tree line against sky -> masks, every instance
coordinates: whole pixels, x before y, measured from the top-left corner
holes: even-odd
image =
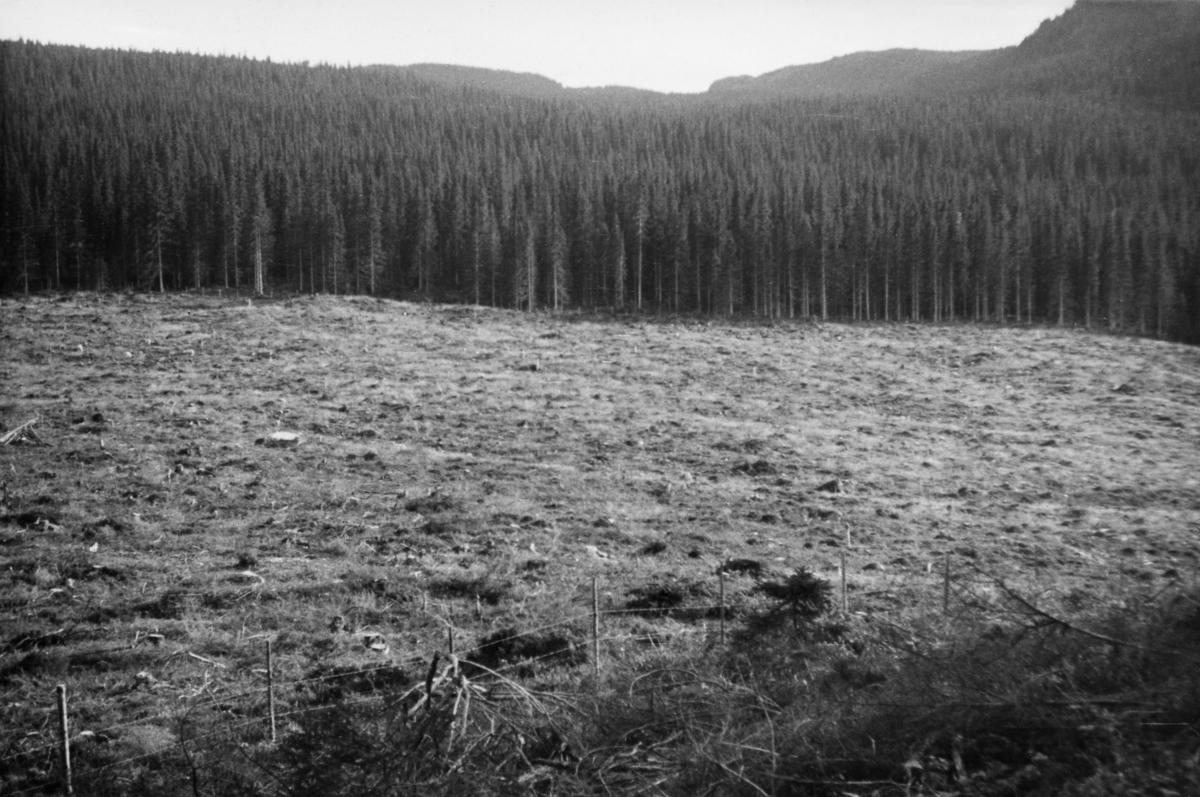
[[[1089,95],[988,92],[971,96],[810,99],[666,96],[616,92],[534,97],[467,87],[448,87],[397,69],[270,64],[239,58],[92,50],[11,41],[0,43],[5,113],[0,118],[4,196],[0,261],[3,290],[212,288],[366,294],[523,308],[569,308],[863,320],[998,320],[1077,324],[1200,342],[1200,118],[1186,111],[1150,110]]]

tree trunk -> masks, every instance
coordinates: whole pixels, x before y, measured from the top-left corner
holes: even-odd
[[[824,250],[824,244],[822,244],[820,277],[821,279],[821,317],[823,321],[828,320],[827,272],[827,263],[826,254]]]
[[[156,238],[156,262],[158,289],[161,294],[165,292],[163,277],[162,246],[161,234]]]
[[[263,261],[261,236],[257,236],[255,242],[255,278],[254,289],[256,294],[261,296],[264,292]]]

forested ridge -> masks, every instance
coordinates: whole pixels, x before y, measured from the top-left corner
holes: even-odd
[[[1122,101],[1159,109],[1185,109],[1200,113],[1200,3],[1195,0],[1076,0],[1075,5],[1058,18],[1048,19],[1019,45],[996,50],[948,52],[904,49],[855,53],[816,64],[791,66],[752,78],[745,77],[720,80],[709,91],[778,96],[876,95],[885,93],[924,94],[971,91],[996,94],[1083,95],[1103,102]]]
[[[1080,324],[1200,342],[1200,114],[1189,108],[1148,107],[1067,90],[812,98],[654,95],[640,92],[547,92],[545,97],[441,82],[413,70],[275,64],[239,58],[100,50],[9,41],[0,43],[4,113],[0,117],[4,177],[0,280],[3,290],[228,287],[390,295],[528,308],[596,308],[853,319],[982,319]]]

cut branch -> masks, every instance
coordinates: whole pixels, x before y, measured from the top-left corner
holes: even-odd
[[[1101,642],[1115,646],[1168,654],[1178,652],[1165,649],[1152,647],[1134,642],[1118,639],[1082,628],[1067,621],[1036,606],[1007,585],[1003,580],[984,571],[977,566],[973,568],[982,575],[992,580],[1007,596],[1031,614],[1044,620],[1047,625],[1055,625]]]
[[[44,445],[44,441],[37,435],[33,428],[38,422],[40,418],[36,417],[0,436],[0,445],[10,445],[22,443],[36,445]]]

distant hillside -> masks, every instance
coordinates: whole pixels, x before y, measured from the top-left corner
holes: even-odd
[[[406,66],[376,66],[375,69],[400,72],[448,88],[461,88],[466,87],[489,90],[524,96],[549,96],[561,94],[565,88],[555,81],[541,75],[483,68],[442,64],[415,64]]]
[[[1066,94],[1129,100],[1161,107],[1200,110],[1200,0],[1081,0],[1059,17],[1044,22],[1018,46],[988,51],[938,51],[906,49],[854,53],[820,63],[790,66],[758,76],[729,77],[715,81],[706,93],[694,97],[727,100],[785,97],[801,98],[970,93],[1029,94]],[[566,97],[634,104],[653,103],[672,95],[624,87],[568,88],[542,75],[439,64],[419,64],[399,67],[380,66],[373,69],[400,73],[447,88],[472,88],[534,98]]]
[[[1131,98],[1200,111],[1200,3],[1193,0],[1082,0],[1060,17],[1046,21],[1017,47],[1006,51],[991,72],[977,76],[984,85],[1041,93],[1059,92]]]
[[[1119,98],[1200,111],[1200,3],[1195,0],[1082,0],[1062,15],[1046,21],[1017,47],[978,52],[945,52],[898,50],[854,54],[817,64],[789,67],[756,77],[740,77],[716,81],[708,92],[715,96],[783,96],[806,97],[838,95],[866,96],[890,94],[980,92],[1052,94],[1056,93]]]
[[[400,75],[442,88],[454,90],[465,89],[494,92],[510,96],[539,99],[562,98],[605,104],[617,103],[628,105],[654,104],[668,98],[691,95],[669,95],[649,90],[618,86],[570,88],[542,75],[476,67],[426,63],[403,66],[377,65],[367,68],[385,74]]]
[[[893,49],[880,52],[862,52],[836,58],[822,63],[786,67],[755,78],[747,77],[728,78],[716,81],[708,91],[714,94],[734,92],[812,97],[835,95],[867,95],[912,90],[921,79],[938,70],[968,62],[980,56],[978,52],[945,52],[911,49]]]

